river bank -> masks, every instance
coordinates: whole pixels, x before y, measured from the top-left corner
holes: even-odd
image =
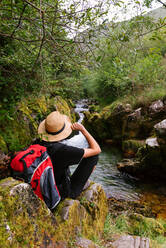
[[[102,226],[99,232],[100,233],[92,232],[90,236],[83,235],[84,232],[76,232],[77,238],[75,237],[75,231],[71,233],[71,239],[66,243],[62,237],[59,244],[56,240],[56,235],[53,243],[53,236],[50,236],[50,231],[44,228],[45,236],[41,243],[42,238],[38,239],[38,247],[44,247],[42,242],[48,243],[48,248],[52,243],[57,247],[67,248],[75,245],[78,247],[103,247],[116,247],[117,242],[119,242],[119,247],[127,243],[128,245],[133,242],[138,242],[145,245],[142,247],[164,247],[165,243],[165,224],[164,220],[160,221],[160,218],[165,218],[165,200],[163,192],[164,188],[154,191],[149,186],[149,188],[137,179],[126,174],[119,172],[116,165],[123,157],[123,153],[111,144],[115,142],[109,140],[106,147],[102,147],[102,153],[100,157],[98,165],[91,178],[94,182],[100,184],[104,190],[107,196],[104,201],[105,207],[100,211],[104,211],[106,216],[106,210],[108,205],[109,212],[105,221],[102,221]],[[8,207],[9,211],[5,215],[5,204],[11,204],[1,194],[1,199],[3,202],[1,210],[1,220],[7,215],[8,217],[13,215],[13,207],[19,211],[20,208],[16,201],[12,208]],[[3,226],[6,239],[12,234],[12,231],[7,231],[10,226],[11,220],[5,220],[5,224]],[[78,207],[78,213],[80,210],[79,204],[87,206],[85,197],[78,199],[78,201],[73,205]],[[84,110],[77,105],[81,114],[81,119],[79,119],[79,115],[76,114],[75,120],[82,121],[83,116],[88,113],[81,113],[87,109],[84,105]],[[80,235],[91,240],[88,246],[85,245],[88,241],[84,241],[84,245],[81,246],[81,241],[77,242]],[[88,211],[91,211],[92,217],[95,212],[95,198],[90,203]],[[79,145],[84,147],[88,145],[84,141],[82,144],[77,134],[71,142],[77,142],[79,139]],[[33,228],[32,222],[29,226],[26,224],[31,222],[28,218],[25,224],[27,227],[27,232],[31,232]],[[60,99],[59,99],[61,111],[69,110],[69,108],[65,109],[64,106],[68,106]],[[78,219],[72,215],[73,230],[76,225],[74,221],[82,218],[79,213],[78,215]],[[44,213],[43,218],[48,221],[46,208],[43,213],[40,212],[38,217],[40,220],[40,215]],[[64,228],[67,232],[69,222],[66,218]],[[62,216],[68,216],[67,204]],[[24,235],[16,241],[19,243],[25,241]],[[37,226],[41,230],[43,224],[37,222]],[[59,214],[56,210],[55,215],[59,220]],[[31,245],[35,244],[32,233],[32,240]],[[13,216],[13,220],[16,224],[16,216]],[[19,229],[21,223],[18,218]],[[73,109],[70,113],[73,117]],[[39,233],[35,234],[39,238]],[[29,246],[26,243],[24,247]],[[88,229],[91,228],[91,223]],[[7,178],[9,175],[5,174]],[[8,245],[7,241],[4,242]]]
[[[114,106],[107,106],[99,112],[86,112],[85,114],[84,123],[89,129],[91,133],[95,133],[97,138],[102,142],[119,145],[123,153],[123,157],[127,158],[118,165],[118,169],[131,175],[146,180],[159,181],[165,181],[165,151],[166,147],[165,143],[166,125],[166,106],[165,97],[163,99],[153,102],[149,105],[140,107],[136,109],[132,109],[132,105],[128,104],[124,105],[120,104]]]

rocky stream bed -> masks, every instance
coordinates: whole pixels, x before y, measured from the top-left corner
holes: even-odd
[[[146,185],[144,193],[141,198],[129,200],[122,197],[118,197],[118,192],[113,195],[108,193],[99,182],[91,182],[88,188],[83,192],[77,200],[67,199],[61,202],[53,213],[47,208],[45,204],[34,195],[29,185],[18,181],[10,177],[10,171],[8,167],[11,154],[6,151],[11,144],[6,144],[4,138],[0,137],[1,148],[0,155],[0,170],[1,174],[0,189],[0,244],[4,247],[49,247],[66,248],[70,247],[91,248],[96,247],[125,248],[138,248],[165,247],[164,240],[160,245],[153,239],[159,237],[164,237],[166,232],[165,225],[159,221],[160,218],[165,219],[166,206],[165,183],[165,157],[166,143],[165,139],[166,135],[166,101],[163,99],[153,103],[149,106],[143,106],[133,110],[129,104],[116,106],[113,110],[107,107],[100,112],[97,112],[92,108],[85,112],[84,123],[89,131],[100,141],[107,144],[108,150],[114,143],[121,151],[124,159],[117,161],[117,167],[121,176],[130,175],[137,180]],[[35,128],[40,120],[42,106],[42,116],[47,115],[48,111],[45,107],[49,104],[44,99],[39,104],[40,110],[40,114],[28,106],[24,109],[25,106],[21,106],[20,112],[26,122],[22,125],[27,127],[26,132],[30,129],[33,138],[35,133]],[[56,108],[61,112],[68,115],[75,120],[74,114],[63,99],[57,98],[51,105],[50,109]],[[150,235],[143,231],[145,227],[150,230]],[[35,118],[35,122],[29,117],[33,114]],[[17,134],[17,125],[13,123],[16,132]]]

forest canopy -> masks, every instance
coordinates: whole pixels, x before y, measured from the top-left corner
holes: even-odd
[[[166,20],[165,16],[156,20],[142,12],[144,6],[150,7],[154,1],[141,1],[133,0],[123,1],[119,0],[105,1],[72,0],[68,1],[60,0],[33,1],[29,0],[1,0],[0,5],[0,101],[0,142],[6,144],[8,150],[18,150],[31,140],[30,136],[23,134],[29,118],[32,122],[30,128],[32,134],[36,125],[33,121],[34,116],[29,109],[36,111],[37,106],[42,109],[41,104],[47,114],[46,106],[48,102],[58,96],[66,100],[78,100],[84,97],[97,100],[100,107],[110,104],[115,104],[120,101],[134,104],[138,106],[144,102],[159,99],[165,95],[166,89],[165,83],[166,79],[165,70],[166,64],[165,60],[166,48]],[[140,14],[125,21],[118,21],[117,16],[113,16],[112,6],[126,10],[129,3],[137,9]],[[42,110],[36,114],[36,121],[43,119]],[[111,21],[107,18],[109,14],[113,17]],[[21,117],[22,110],[27,117]],[[118,12],[119,18],[122,12]],[[37,102],[40,98],[42,102]],[[165,7],[164,3],[160,5]]]
[[[134,40],[139,40],[139,48],[134,46],[130,53],[135,53],[132,58],[132,62],[137,56],[137,51],[141,49],[142,38],[146,34],[156,30],[156,37],[153,33],[154,40],[158,36],[157,32],[160,28],[165,26],[165,20],[161,19],[160,22],[155,23],[142,15],[132,19],[128,22],[123,22],[120,24],[114,20],[108,23],[108,11],[110,11],[110,6],[121,6],[125,8],[125,1],[113,1],[96,1],[92,4],[87,0],[78,1],[56,0],[39,1],[21,0],[4,0],[0,2],[0,74],[1,114],[5,109],[9,109],[24,96],[34,91],[44,87],[51,89],[56,88],[58,93],[67,97],[68,95],[73,96],[80,85],[79,74],[86,68],[92,70],[103,70],[106,65],[111,59],[112,76],[118,80],[121,89],[117,88],[119,93],[127,86],[122,86],[120,82],[126,78],[128,74],[128,62],[123,61],[120,57],[126,46],[130,47],[129,42],[133,43]],[[117,91],[112,83],[107,83],[106,88]],[[141,2],[135,0],[131,1],[138,7],[142,6]],[[143,4],[149,7],[153,1],[145,0]],[[124,72],[116,75],[119,70]],[[91,84],[87,84],[86,88],[89,88]],[[107,62],[108,54],[111,54]],[[71,93],[71,83],[73,88]],[[164,6],[166,5],[158,0]],[[101,90],[99,88],[96,92]]]

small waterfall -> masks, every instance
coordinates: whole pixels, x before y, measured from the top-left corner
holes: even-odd
[[[78,134],[69,139],[62,141],[62,143],[72,146],[80,148],[87,148],[89,146],[87,141],[83,134],[80,131]],[[82,100],[81,100],[76,103],[75,112],[78,113],[80,118],[79,118],[78,122],[81,123],[84,117],[83,111],[87,111],[88,109],[87,101],[88,100],[84,99]]]
[[[84,114],[83,111],[88,111],[88,101],[85,99],[82,100],[76,103],[76,105],[75,112],[79,114],[80,118],[78,121],[80,124],[84,118]]]

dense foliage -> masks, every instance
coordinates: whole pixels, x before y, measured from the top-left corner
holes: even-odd
[[[112,102],[120,98],[123,98],[127,96],[141,94],[141,92],[151,89],[152,91],[155,87],[166,89],[165,82],[166,78],[165,73],[166,62],[165,59],[166,45],[165,47],[166,38],[165,19],[158,22],[149,17],[141,16],[134,18],[127,22],[119,23],[117,25],[113,24],[106,28],[109,30],[105,36],[101,37],[100,41],[101,45],[100,49],[96,50],[98,58],[97,64],[97,68],[85,69],[82,78],[83,83],[85,88],[87,88],[89,95],[93,96],[99,100],[104,105]]]
[[[77,30],[88,26],[89,30],[95,26],[97,21],[98,16],[104,15],[106,11],[102,9],[102,3],[96,4],[93,8],[86,5],[87,1],[65,1],[61,0],[55,1],[51,0],[43,1],[36,1],[18,0],[16,1],[4,0],[0,2],[0,63],[0,91],[1,97],[0,101],[1,107],[0,112],[3,113],[4,109],[8,109],[24,96],[42,88],[50,92],[53,88],[57,90],[57,94],[61,93],[65,96],[74,96],[78,87],[78,82],[76,78],[79,72],[81,62],[85,60],[86,52],[81,50],[80,45],[86,42],[88,47],[88,42],[83,41],[80,36],[77,40],[75,37]],[[71,84],[74,87],[72,92]]]
[[[125,2],[121,1],[98,1],[93,5],[87,0],[78,0],[74,1],[62,0],[33,1],[23,0],[4,0],[0,2],[0,99],[0,124],[1,130],[0,135],[4,137],[10,136],[6,132],[6,123],[11,123],[14,119],[18,110],[18,104],[28,97],[35,101],[34,95],[42,96],[43,95],[48,99],[58,95],[64,98],[78,99],[84,97],[96,98],[104,105],[112,102],[122,97],[134,96],[144,89],[150,88],[153,95],[157,95],[161,96],[165,90],[165,75],[164,71],[165,65],[165,60],[164,58],[166,50],[165,43],[165,19],[161,19],[156,22],[147,17],[141,15],[128,21],[119,23],[114,21],[108,22],[106,17],[110,5],[125,7]],[[138,7],[141,6],[139,1],[133,0],[129,0]],[[152,1],[144,1],[148,7]]]

